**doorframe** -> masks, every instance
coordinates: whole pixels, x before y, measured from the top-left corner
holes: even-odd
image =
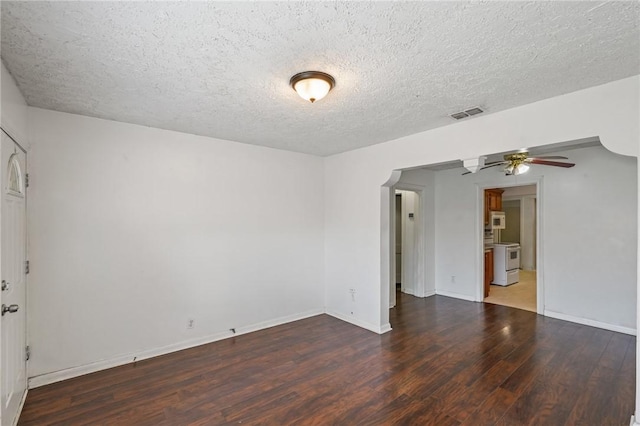
[[[389,320],[391,287],[395,297],[395,189],[400,180],[402,174],[401,170],[396,169],[391,171],[389,178],[380,186],[380,262],[379,305],[379,317],[380,327],[378,333],[383,334],[392,330]],[[423,243],[426,249],[427,228],[425,224],[427,215],[425,206],[427,202],[425,194],[426,186],[404,183],[399,183],[398,189],[406,188],[413,191],[420,191],[423,229]],[[419,257],[421,264],[426,265],[428,252]],[[425,294],[421,297],[430,296],[436,293]],[[426,275],[423,282],[426,290]]]
[[[531,178],[519,176],[517,182],[509,183],[502,181],[483,182],[476,184],[477,195],[476,200],[476,294],[476,302],[483,302],[484,298],[484,242],[483,238],[484,234],[484,190],[494,188],[504,188],[531,185],[536,185],[536,301],[536,312],[541,315],[544,315],[544,243],[541,237],[544,224],[544,219],[542,214],[544,203],[543,195],[544,191],[543,185],[544,177],[540,176]]]

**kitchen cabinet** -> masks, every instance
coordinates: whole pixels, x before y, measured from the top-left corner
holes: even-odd
[[[485,226],[489,224],[489,211],[502,211],[502,194],[504,190],[496,188],[494,189],[486,189],[484,193],[484,220]]]
[[[493,273],[493,249],[485,249],[484,256],[484,296],[485,298],[489,296],[490,289],[490,285],[494,278]]]

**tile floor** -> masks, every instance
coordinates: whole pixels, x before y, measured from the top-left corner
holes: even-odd
[[[520,282],[505,287],[497,285],[491,285],[489,297],[485,298],[483,302],[513,307],[529,311],[536,312],[536,271],[520,271]]]

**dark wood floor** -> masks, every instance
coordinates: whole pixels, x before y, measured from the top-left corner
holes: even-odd
[[[381,336],[323,315],[152,359],[30,390],[19,425],[292,425],[565,425],[628,425],[633,410],[635,370],[635,337],[538,316],[530,312],[496,305],[473,303],[437,296],[425,299],[399,294],[399,306],[391,311],[392,332]]]

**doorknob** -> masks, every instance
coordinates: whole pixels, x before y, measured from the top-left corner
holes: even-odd
[[[2,291],[6,291],[9,290],[9,286],[10,286],[8,282],[4,280],[2,280],[1,285],[1,289]]]
[[[14,313],[18,311],[19,310],[19,306],[16,304],[14,304],[7,306],[4,304],[2,304],[1,311],[1,315],[3,316],[7,313]]]

